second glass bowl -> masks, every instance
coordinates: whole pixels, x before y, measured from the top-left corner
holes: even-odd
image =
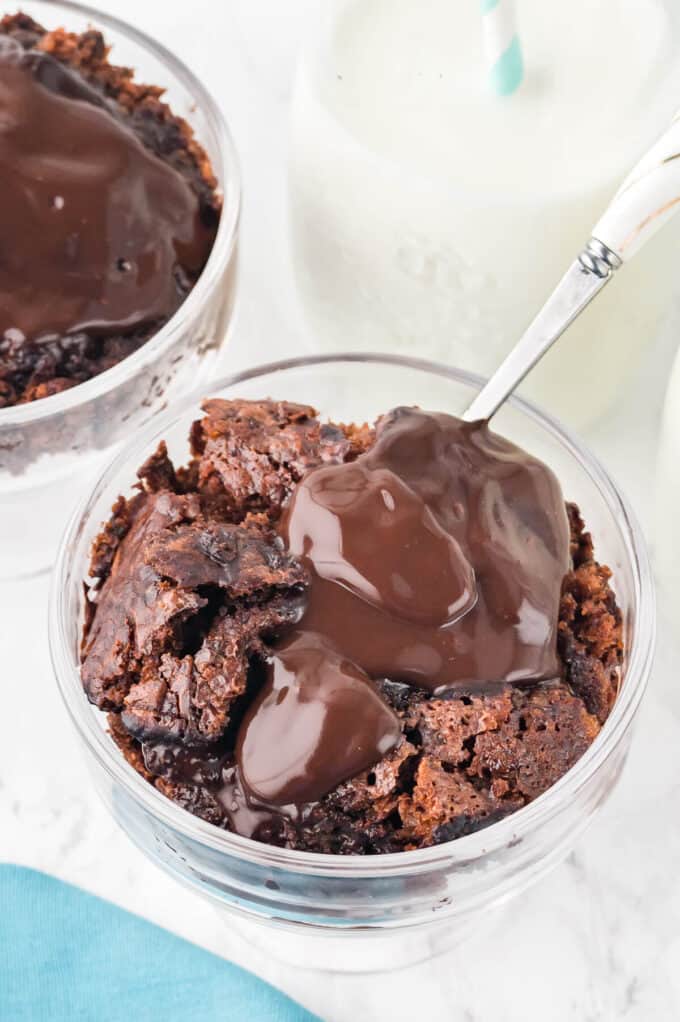
[[[640,531],[621,493],[592,455],[547,415],[515,398],[494,418],[494,428],[549,464],[559,477],[566,498],[577,502],[593,535],[598,559],[612,567],[615,592],[625,621],[625,651],[621,689],[609,719],[588,751],[564,777],[527,807],[481,831],[432,848],[373,857],[311,854],[267,846],[219,829],[182,810],[141,778],[125,761],[105,729],[104,717],[88,703],[80,682],[78,652],[84,612],[83,580],[87,577],[90,546],[117,495],[130,493],[137,468],[164,438],[176,465],[187,461],[189,424],[200,415],[200,395],[190,398],[136,436],[110,465],[68,527],[54,573],[50,617],[51,654],[59,687],[83,745],[92,778],[112,814],[135,843],[155,862],[219,906],[227,921],[272,954],[301,966],[361,971],[398,967],[443,950],[488,917],[491,908],[526,888],[567,854],[616,782],[628,752],[631,725],[648,679],[654,643],[654,596],[647,557]],[[459,414],[480,386],[479,378],[435,364],[393,357],[347,355],[296,360],[265,366],[209,386],[210,397],[258,399],[268,397],[310,404],[335,421],[369,421],[395,405],[410,404]]]
[[[111,61],[135,69],[136,80],[161,86],[174,113],[187,120],[207,153],[223,197],[222,215],[213,250],[195,287],[169,322],[133,354],[107,371],[67,391],[28,404],[0,409],[0,579],[30,575],[51,565],[67,517],[78,495],[84,493],[98,466],[110,460],[116,443],[136,430],[174,398],[193,389],[214,373],[214,358],[228,331],[235,304],[238,224],[241,192],[238,160],[231,136],[217,105],[198,79],[169,51],[128,24],[79,4],[49,0],[26,0],[21,10],[49,29],[60,27],[79,33],[93,27],[101,30],[112,50]]]

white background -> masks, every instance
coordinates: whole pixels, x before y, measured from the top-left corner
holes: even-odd
[[[659,655],[627,768],[617,791],[567,862],[499,917],[492,934],[434,962],[395,974],[363,978],[313,974],[268,962],[224,928],[211,907],[185,891],[146,861],[118,830],[93,795],[52,678],[45,638],[47,577],[0,589],[0,717],[0,859],[36,866],[103,895],[268,978],[328,1020],[408,1020],[592,1022],[613,1019],[664,1022],[680,1017],[680,704],[676,666],[679,649],[667,616],[662,614]],[[310,349],[293,293],[285,220],[285,150],[287,107],[297,47],[313,4],[310,0],[231,0],[224,2],[162,0],[110,0],[100,5],[151,33],[176,52],[202,77],[224,107],[240,153],[245,183],[240,320],[226,363],[233,367]],[[649,363],[613,416],[586,437],[627,491],[652,540],[653,468],[658,417],[674,331],[669,328],[650,356]]]

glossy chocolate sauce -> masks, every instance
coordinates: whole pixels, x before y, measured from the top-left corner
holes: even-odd
[[[237,740],[238,771],[228,788],[236,806],[255,800],[261,805],[300,805],[318,800],[342,781],[375,764],[399,739],[399,722],[370,685],[369,678],[411,683],[436,692],[453,687],[468,692],[509,683],[531,683],[559,675],[556,636],[562,580],[569,568],[569,527],[560,485],[546,465],[490,431],[486,423],[468,424],[450,416],[403,408],[390,413],[381,423],[375,446],[352,463],[316,468],[298,484],[279,527],[288,551],[305,561],[311,577],[306,609],[293,637],[275,646],[265,687],[246,715]]]
[[[329,646],[373,677],[409,683],[434,691],[455,687],[464,690],[506,683],[529,683],[559,675],[556,638],[562,579],[569,569],[569,524],[559,483],[546,465],[489,430],[487,423],[467,423],[447,415],[402,408],[383,419],[375,445],[352,464],[320,468],[307,475],[298,486],[281,522],[281,533],[291,553],[304,559],[312,577],[307,606],[300,627],[323,637]]]
[[[260,693],[248,709],[238,730],[236,757],[228,747],[185,747],[164,742],[148,743],[143,746],[146,767],[157,775],[208,789],[228,817],[232,831],[251,838],[263,827],[275,834],[283,817],[294,824],[303,824],[311,808],[329,791],[375,764],[398,743],[402,732],[399,718],[382,699],[364,672],[336,655],[315,635],[296,631],[279,643],[265,667],[265,680]]]
[[[339,784],[375,764],[396,744],[401,734],[400,720],[377,694],[366,674],[358,667],[333,653],[323,639],[313,633],[299,632],[278,645],[269,665],[267,683],[249,710],[239,732],[236,751],[242,781],[250,796],[267,805],[299,805],[316,801]]]
[[[124,122],[124,116],[78,76],[49,55],[25,50],[10,38],[0,37],[0,263],[0,333],[35,340],[80,332],[108,335],[168,320],[183,298],[175,277],[179,271],[196,277],[205,263],[215,232],[201,222],[198,198],[181,174],[148,150]]]

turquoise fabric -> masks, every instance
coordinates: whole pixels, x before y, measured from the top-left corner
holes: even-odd
[[[0,1022],[174,1022],[242,1022],[314,1022],[310,1014],[257,977],[113,905],[47,875],[18,866],[0,864]]]

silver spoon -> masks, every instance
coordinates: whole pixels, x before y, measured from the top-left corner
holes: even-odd
[[[648,239],[680,209],[680,113],[669,128],[632,170],[593,229],[592,236],[527,330],[461,417],[467,421],[485,420],[491,417],[553,344],[610,280],[615,272],[637,252]]]

